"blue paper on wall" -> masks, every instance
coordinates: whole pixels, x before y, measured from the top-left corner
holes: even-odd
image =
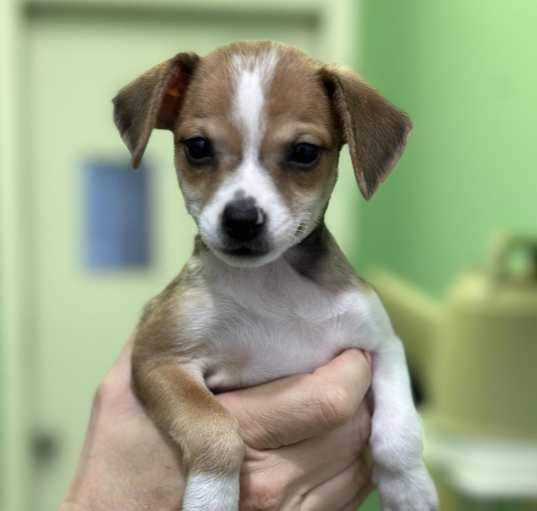
[[[84,230],[83,237],[85,262],[90,269],[116,269],[147,266],[150,262],[149,172],[143,168],[136,172],[131,170],[129,163],[101,160],[89,160],[84,162],[83,168],[84,176],[83,182],[84,204]]]

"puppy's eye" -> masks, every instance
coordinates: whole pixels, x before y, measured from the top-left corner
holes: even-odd
[[[309,167],[314,165],[318,161],[320,152],[320,148],[318,146],[308,143],[298,143],[291,147],[290,151],[287,158],[288,162],[297,165],[301,167]]]
[[[203,137],[195,137],[184,140],[185,154],[191,163],[198,164],[207,163],[214,157],[212,145],[209,140]]]

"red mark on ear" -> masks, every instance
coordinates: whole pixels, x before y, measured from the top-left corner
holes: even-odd
[[[168,86],[166,94],[170,96],[177,97],[182,96],[187,86],[187,78],[180,68],[176,67],[172,72],[168,82]]]
[[[157,128],[169,129],[173,129],[188,83],[188,74],[183,72],[184,71],[177,65],[171,72],[163,95],[158,117]]]

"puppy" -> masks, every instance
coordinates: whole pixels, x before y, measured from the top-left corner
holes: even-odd
[[[384,511],[429,511],[437,508],[435,490],[422,460],[421,425],[412,400],[403,348],[375,292],[354,272],[324,224],[324,214],[337,177],[338,156],[343,144],[348,144],[358,186],[368,200],[398,160],[411,127],[409,119],[350,71],[320,64],[298,50],[272,42],[234,43],[204,57],[184,52],[154,67],[122,89],[114,99],[114,120],[132,156],[132,166],[138,167],[153,128],[173,131],[177,177],[187,206],[199,229],[190,260],[170,285],[147,305],[137,329],[133,357],[133,379],[137,393],[152,419],[177,447],[188,474],[183,503],[184,511],[238,511],[239,475],[244,449],[236,421],[217,401],[211,393],[258,384],[289,375],[313,371],[347,348],[363,348],[373,354],[372,392],[374,405],[370,443],[374,462],[374,480],[378,486]]]

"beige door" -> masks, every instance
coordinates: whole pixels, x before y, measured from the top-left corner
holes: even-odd
[[[217,14],[200,9],[183,11],[178,7],[138,10],[91,8],[80,2],[78,7],[63,8],[61,2],[49,9],[44,2],[30,11],[25,52],[26,113],[25,118],[25,165],[31,178],[25,207],[29,208],[32,221],[31,243],[34,265],[30,281],[34,299],[32,349],[32,412],[37,445],[31,510],[55,511],[72,475],[86,427],[91,399],[97,385],[134,327],[144,302],[164,287],[178,271],[190,253],[193,223],[185,213],[172,166],[172,143],[168,133],[155,132],[146,154],[151,180],[153,262],[146,268],[96,272],[84,266],[82,233],[84,193],[82,165],[90,157],[128,161],[128,155],[111,121],[111,99],[119,87],[149,67],[183,49],[203,53],[232,40],[269,38],[296,45],[315,55],[323,55],[320,20],[311,14],[256,13],[256,7],[236,12],[224,9]],[[338,202],[339,211],[350,216],[348,199],[343,191]],[[349,231],[338,222],[335,231]]]

